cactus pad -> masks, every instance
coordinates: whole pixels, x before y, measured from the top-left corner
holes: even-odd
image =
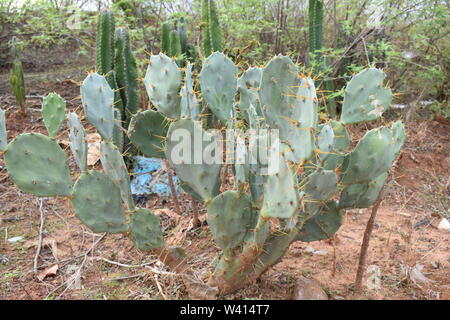
[[[338,230],[341,226],[343,221],[343,211],[338,209],[335,201],[329,201],[320,208],[319,212],[306,221],[300,229],[296,239],[305,242],[309,242],[322,240],[331,238]]]
[[[240,95],[239,108],[241,112],[247,120],[246,112],[251,105],[253,105],[254,109],[259,116],[262,116],[262,112],[260,108],[259,94],[258,92],[260,85],[262,72],[262,68],[250,68],[245,71],[237,81],[238,91]]]
[[[103,139],[108,140],[112,139],[113,135],[113,130],[115,125],[114,108],[114,93],[105,78],[96,73],[92,73],[87,76],[83,82],[80,89],[84,110],[88,121],[96,128]]]
[[[100,148],[101,152],[100,154],[100,158],[103,168],[105,172],[112,181],[119,187],[122,199],[127,204],[129,209],[132,210],[134,209],[134,204],[131,196],[130,185],[130,177],[126,166],[124,162],[123,157],[119,150],[110,142],[102,141]]]
[[[139,208],[131,214],[130,233],[130,238],[136,245],[140,250],[148,251],[149,250],[162,247],[164,245],[164,241],[163,236],[160,225],[160,218],[152,213],[152,212],[146,209]]]
[[[398,125],[394,125],[392,130],[386,127],[382,127],[370,130],[359,142],[353,151],[346,156],[343,165],[344,174],[342,178],[341,182],[346,185],[362,183],[376,178],[389,170],[393,163],[404,140],[404,128],[401,123]],[[394,132],[395,137],[392,136]]]
[[[385,110],[387,110],[392,100],[392,95],[391,90],[383,87],[383,81],[386,76],[384,72],[375,68],[369,68],[359,73],[352,78],[345,89],[345,94],[342,109],[341,122],[345,124],[357,123],[363,121],[373,120],[379,118]]]
[[[227,57],[223,53],[215,52],[206,59],[203,65],[200,75],[200,85],[203,98],[207,103],[212,111],[224,125],[230,117],[234,102],[234,98],[237,90],[237,80],[236,78],[238,70],[234,63]]]
[[[50,137],[53,138],[56,136],[60,129],[62,123],[64,119],[66,110],[66,102],[58,94],[54,93],[49,93],[43,100],[41,113],[42,111],[43,120],[48,132]]]
[[[383,173],[378,177],[370,181],[359,184],[354,184],[346,187],[342,192],[340,197],[339,204],[340,209],[349,208],[367,208],[374,204],[377,200],[380,192],[386,180],[388,173]]]
[[[84,129],[76,113],[71,113],[68,115],[68,119],[70,131],[69,135],[70,141],[70,147],[76,163],[82,172],[86,172],[88,167],[87,165],[87,161],[88,147],[87,143]]]
[[[199,122],[189,119],[180,119],[170,125],[167,137],[165,155],[181,180],[188,184],[191,189],[205,201],[210,200],[218,194],[220,185],[220,178],[221,164],[214,163],[210,164],[205,163],[202,156],[207,146],[204,142],[201,147],[194,141],[196,137],[200,137],[198,140],[202,139],[210,141],[209,145],[217,142],[215,137],[211,134],[203,130]]]
[[[289,218],[296,212],[298,201],[297,192],[295,188],[295,175],[289,170],[287,162],[284,157],[280,154],[279,167],[278,173],[273,174],[268,176],[264,186],[264,197],[261,212],[262,217],[281,218]]]
[[[174,119],[179,119],[181,110],[180,107],[180,97],[179,93],[181,84],[181,72],[175,61],[161,53],[158,55],[152,55],[147,70],[144,80],[145,87],[150,100],[155,107],[163,114],[168,117]]]
[[[302,160],[309,158],[314,149],[314,145],[312,131],[316,126],[317,120],[317,100],[316,93],[313,81],[309,78],[300,78],[299,71],[297,67],[289,57],[279,55],[271,60],[262,71],[261,85],[260,93],[262,110],[265,118],[271,129],[278,129],[280,138],[290,146],[291,152],[288,160],[298,163]]]
[[[41,134],[28,133],[17,136],[7,147],[4,153],[4,158],[8,172],[12,180],[22,191],[45,197],[52,196],[70,196],[72,189],[72,183],[65,153],[56,142],[48,137]]]
[[[251,200],[244,194],[239,195],[236,191],[228,190],[214,198],[208,206],[208,211],[207,220],[215,241],[223,250],[236,247],[243,241],[249,229],[253,228],[256,222],[256,216],[252,211]]]
[[[71,201],[77,216],[80,221],[96,233],[106,232],[111,233],[123,233],[127,231],[128,227],[124,210],[121,205],[120,190],[108,176],[98,171],[91,171],[81,175],[75,185]]]
[[[164,143],[167,133],[169,124],[166,118],[161,114],[153,110],[146,110],[133,116],[129,126],[128,135],[131,141],[145,156],[150,157],[164,158]]]

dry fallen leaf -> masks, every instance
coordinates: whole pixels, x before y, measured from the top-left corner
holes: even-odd
[[[88,156],[87,158],[88,166],[92,166],[95,165],[100,158],[100,148],[101,136],[97,133],[92,133],[87,135],[88,149]]]
[[[58,253],[59,255],[57,244],[57,240],[53,238],[49,237],[48,238],[44,238],[42,242],[42,247],[50,247],[54,256],[57,261],[58,259]],[[32,247],[33,247],[37,246],[38,240],[29,240],[25,242],[24,247],[28,249]]]
[[[56,264],[51,266],[50,266],[46,268],[37,275],[37,277],[39,281],[43,281],[47,276],[52,276],[56,275],[57,272],[59,267],[58,264]]]

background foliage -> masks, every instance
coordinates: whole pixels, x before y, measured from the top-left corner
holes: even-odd
[[[368,65],[384,68],[389,77],[388,82],[399,95],[394,103],[414,103],[425,100],[432,100],[435,108],[448,113],[450,54],[449,23],[450,3],[446,0],[324,0],[324,48],[322,53],[327,57],[328,66],[319,75],[334,79],[336,88],[340,89],[348,77]],[[52,52],[60,47],[74,46],[76,55],[94,60],[96,14],[100,9],[108,7],[114,9],[117,26],[128,26],[141,74],[145,71],[146,52],[160,52],[161,23],[171,18],[185,17],[187,25],[189,42],[198,46],[201,42],[201,0],[97,0],[0,0],[0,67],[8,68],[13,60],[9,53],[8,42],[13,35],[17,36],[24,56],[31,53],[36,48]],[[217,0],[217,4],[222,29],[224,51],[243,67],[261,64],[276,53],[290,54],[308,72],[315,66],[308,54],[308,0]],[[26,60],[23,68],[27,71]],[[341,90],[336,96],[343,95]]]

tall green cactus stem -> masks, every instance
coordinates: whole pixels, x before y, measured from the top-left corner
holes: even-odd
[[[2,152],[6,149],[7,143],[7,139],[6,122],[5,111],[1,109],[0,110],[0,152]]]
[[[216,5],[214,0],[202,0],[202,13],[203,35],[203,54],[205,58],[209,57],[213,52],[222,51],[222,37],[220,25],[217,13]]]
[[[231,111],[233,107],[235,95],[237,91],[237,80],[236,78],[238,70],[234,63],[222,53],[215,52],[206,59],[202,68],[200,75],[200,84],[203,98],[207,103],[214,114],[225,125],[231,116]]]
[[[114,41],[115,23],[115,19],[113,14],[111,10],[103,10],[98,14],[97,24],[96,47],[96,71],[101,75],[106,75],[110,73],[113,69],[114,63]],[[109,82],[110,86],[113,87],[113,83]]]
[[[185,58],[187,58],[188,54],[187,32],[187,30],[186,25],[184,17],[180,17],[178,20],[177,30],[179,35],[179,39],[181,48],[181,53],[184,54]]]
[[[170,44],[170,37],[171,27],[171,23],[166,21],[162,25],[162,31],[161,48],[161,52],[167,55],[170,55],[171,51]]]
[[[65,117],[66,107],[66,102],[62,97],[55,93],[50,93],[43,99],[41,113],[42,111],[43,120],[49,134],[50,138],[55,138],[60,129]]]
[[[70,147],[76,163],[82,172],[86,172],[88,170],[87,161],[88,149],[85,132],[77,115],[73,112],[68,115],[68,121],[70,130],[69,134],[70,142]]]
[[[22,112],[25,113],[25,100],[26,102],[25,84],[22,63],[19,58],[18,53],[17,41],[14,36],[11,41],[11,51],[13,56],[12,67],[10,73],[10,84],[14,95],[16,99],[16,102],[19,106]]]
[[[316,50],[317,51],[322,49],[323,35],[323,0],[309,0],[308,13],[309,13],[308,17],[309,23],[309,31],[308,35],[309,39],[309,52],[316,54]]]
[[[178,31],[174,30],[172,30],[170,34],[170,56],[176,58],[176,60],[180,60],[181,55],[182,53],[180,40]]]
[[[64,152],[56,142],[48,137],[38,133],[26,133],[18,136],[9,143],[4,153],[4,159],[8,173],[14,183],[18,186],[20,190],[39,196],[45,197],[54,196],[67,196],[71,194],[72,188],[72,183],[66,157]]]
[[[174,60],[163,54],[151,56],[144,80],[145,87],[150,100],[155,107],[163,114],[167,117],[173,119],[179,119],[181,110],[180,105],[181,98],[179,94],[181,83],[181,72]]]
[[[115,68],[117,84],[120,90],[121,99],[124,106],[124,113],[122,117],[126,126],[128,126],[131,117],[138,111],[140,102],[138,91],[138,82],[137,84],[138,74],[136,61],[132,52],[128,31],[125,27],[116,28],[115,39]]]

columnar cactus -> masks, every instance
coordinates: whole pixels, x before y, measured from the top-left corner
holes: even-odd
[[[314,53],[318,50],[322,50],[323,34],[323,0],[309,0],[308,10],[309,30],[308,34],[309,40],[309,52]]]
[[[346,208],[366,208],[374,203],[392,165],[399,153],[405,138],[403,123],[399,122],[368,131],[352,151],[348,150],[350,142],[345,124],[371,120],[379,117],[389,104],[390,91],[382,88],[381,77],[365,75],[382,72],[368,69],[355,76],[349,83],[341,121],[329,120],[319,125],[317,97],[313,81],[300,73],[298,67],[286,56],[275,56],[261,71],[257,71],[248,89],[259,97],[249,98],[250,103],[240,111],[235,103],[237,66],[222,54],[216,52],[208,58],[200,75],[202,94],[215,114],[229,129],[238,127],[238,112],[247,112],[249,126],[256,134],[255,139],[242,139],[240,150],[246,151],[245,159],[253,158],[253,162],[234,163],[235,187],[220,194],[222,158],[213,148],[224,140],[215,132],[207,132],[195,113],[187,112],[180,94],[189,90],[190,84],[182,91],[181,73],[174,60],[161,53],[151,57],[145,81],[150,100],[159,111],[148,110],[135,114],[128,129],[130,140],[145,154],[167,158],[181,180],[185,191],[205,203],[208,213],[207,219],[214,241],[223,251],[207,284],[222,294],[232,292],[253,280],[282,257],[293,241],[316,241],[330,238],[341,227],[343,214]],[[86,114],[102,135],[102,163],[105,174],[85,169],[73,187],[64,153],[54,141],[40,134],[21,134],[8,145],[5,152],[5,162],[11,178],[21,190],[41,196],[65,196],[70,198],[80,220],[95,232],[123,233],[129,235],[139,249],[155,253],[170,266],[183,266],[185,257],[180,248],[168,248],[163,239],[158,217],[149,210],[135,207],[129,192],[129,181],[122,158],[111,142],[113,113],[111,91],[105,79],[98,75],[89,75],[81,89]],[[77,134],[70,134],[77,163],[84,163],[85,152],[78,136],[84,131],[78,129]],[[260,151],[260,147],[270,150],[270,159],[275,159],[278,170],[265,172],[267,165]],[[279,133],[279,140],[270,138],[267,129],[276,129]],[[179,138],[186,139],[188,148],[180,152]],[[78,126],[75,116],[71,115],[72,127]],[[51,162],[51,171],[41,170]],[[204,159],[205,154],[211,156],[214,161]],[[253,102],[259,105],[261,115],[257,111]],[[196,145],[196,139],[207,143]],[[183,279],[189,279],[183,268]],[[185,84],[193,78],[189,75],[185,80]],[[242,157],[235,152],[234,158]]]
[[[211,55],[211,53],[222,50],[222,38],[220,25],[217,13],[216,5],[214,0],[202,0],[202,13],[203,35],[203,54],[206,58]]]
[[[10,73],[10,84],[17,103],[24,114],[25,111],[25,103],[26,99],[25,86],[22,63],[19,58],[18,53],[18,49],[16,36],[11,39],[11,52],[13,57],[12,66]]]

